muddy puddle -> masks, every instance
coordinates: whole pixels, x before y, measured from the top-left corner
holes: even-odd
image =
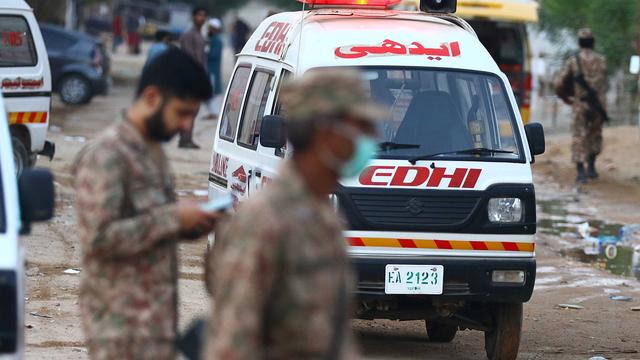
[[[585,209],[579,208],[578,204],[570,198],[555,198],[538,200],[538,233],[561,237],[565,249],[562,250],[563,255],[571,257],[617,275],[634,277],[640,280],[640,228],[624,224],[614,223],[598,219],[593,209]]]

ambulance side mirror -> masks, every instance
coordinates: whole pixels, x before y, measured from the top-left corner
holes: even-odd
[[[20,203],[22,227],[21,232],[22,235],[30,233],[32,222],[40,222],[49,220],[54,217],[55,201],[55,197],[54,178],[50,171],[42,169],[36,169],[32,170],[25,170],[18,180],[18,184]]]
[[[525,126],[525,130],[530,149],[532,156],[540,155],[544,154],[546,149],[545,140],[544,129],[542,124],[536,123],[530,123]]]
[[[263,117],[260,132],[260,144],[266,148],[274,148],[278,149],[284,147],[286,144],[285,121],[282,117],[275,115],[268,115]]]

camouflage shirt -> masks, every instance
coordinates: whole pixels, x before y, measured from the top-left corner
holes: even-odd
[[[588,49],[581,49],[578,55],[581,61],[582,72],[586,81],[598,94],[601,103],[606,109],[606,93],[608,89],[607,66],[606,60],[603,56],[592,50]],[[573,56],[567,60],[556,81],[556,87],[563,83],[567,77],[575,78],[579,72],[579,69],[576,56]],[[574,98],[579,100],[573,102],[573,107],[574,111],[585,111],[588,107],[584,100],[588,94],[585,89],[574,80]]]
[[[207,285],[214,298],[212,323],[213,333],[208,340],[206,359],[327,359],[333,344],[339,344],[332,359],[348,359],[356,357],[348,318],[353,277],[349,265],[340,219],[328,202],[319,201],[312,196],[290,163],[283,168],[278,179],[255,197],[243,204],[238,213],[220,228],[207,267]],[[334,336],[339,334],[340,342],[334,342]]]
[[[81,243],[83,268],[80,295],[83,324],[87,338],[91,341],[144,338],[164,340],[173,339],[176,333],[177,278],[176,241],[179,236],[173,181],[166,158],[160,144],[152,144],[145,141],[139,131],[127,121],[120,121],[82,150],[75,164],[75,172],[77,196],[77,212]]]

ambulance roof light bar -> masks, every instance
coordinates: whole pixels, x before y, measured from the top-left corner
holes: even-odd
[[[420,0],[420,10],[425,12],[432,13],[436,13],[451,14],[456,12],[457,8],[457,0]]]
[[[388,8],[393,5],[397,4],[401,2],[401,0],[297,0],[300,2],[311,5],[312,7],[319,6],[327,6],[350,7],[373,7]]]

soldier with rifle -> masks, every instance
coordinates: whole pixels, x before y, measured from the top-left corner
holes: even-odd
[[[593,50],[595,42],[591,29],[586,28],[579,30],[578,35],[580,49],[578,53],[567,60],[555,82],[556,94],[566,103],[572,106],[573,116],[571,127],[572,131],[572,160],[576,163],[577,171],[576,184],[582,184],[591,179],[599,178],[595,165],[597,157],[601,152],[603,140],[602,135],[603,124],[609,120],[606,110],[606,93],[608,89],[607,66],[605,57]]]

